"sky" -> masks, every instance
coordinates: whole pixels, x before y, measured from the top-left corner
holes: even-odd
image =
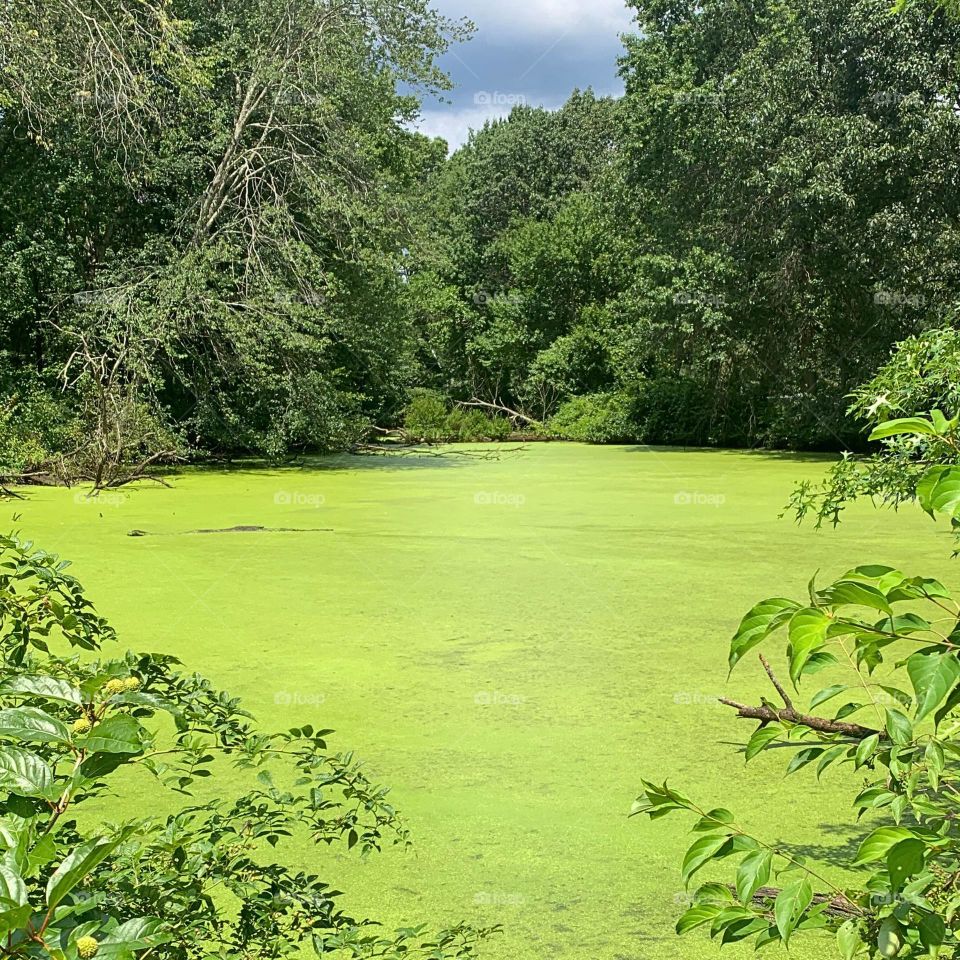
[[[450,18],[468,17],[478,28],[470,40],[451,49],[440,62],[456,85],[446,96],[450,103],[428,100],[424,105],[419,129],[427,135],[444,137],[452,149],[464,142],[470,128],[481,128],[485,119],[507,115],[516,103],[553,108],[560,107],[573,89],[591,86],[598,95],[622,93],[622,86],[616,74],[616,60],[622,49],[618,34],[632,31],[632,13],[621,0],[435,0],[434,6]]]

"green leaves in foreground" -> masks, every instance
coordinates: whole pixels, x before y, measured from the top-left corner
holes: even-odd
[[[774,748],[785,758],[788,776],[810,766],[818,778],[833,767],[849,772],[856,787],[855,811],[876,821],[863,826],[855,856],[846,866],[863,877],[852,890],[833,884],[836,864],[811,864],[775,839],[753,836],[726,809],[705,810],[671,787],[646,781],[632,812],[654,818],[680,813],[692,815],[694,836],[682,860],[679,874],[683,884],[707,876],[676,925],[679,934],[702,928],[723,944],[751,938],[757,948],[773,943],[789,944],[801,932],[833,937],[824,954],[845,958],[937,956],[941,949],[960,957],[960,843],[956,829],[956,799],[960,794],[960,606],[938,580],[907,575],[891,566],[873,564],[856,567],[822,589],[812,583],[805,601],[776,597],[755,605],[744,618],[730,644],[729,663],[732,670],[750,651],[779,642],[778,657],[762,658],[770,695],[755,706],[727,698],[734,710],[757,723],[743,749],[747,763]],[[773,660],[785,662],[793,690],[781,684]],[[825,681],[806,690],[812,676],[823,670]],[[799,787],[797,795],[815,805],[815,798]]]
[[[79,586],[55,557],[31,554],[26,546],[0,537],[0,571],[16,572],[9,580],[0,572],[0,608],[18,611],[14,619],[0,617],[0,935],[7,960],[183,960],[211,956],[290,958],[307,950],[323,955],[441,960],[470,957],[493,930],[460,925],[431,934],[421,925],[388,935],[344,915],[331,882],[283,864],[276,852],[281,838],[296,835],[370,854],[386,843],[407,844],[407,833],[384,788],[371,782],[352,754],[330,754],[325,740],[332,731],[306,725],[279,734],[258,733],[236,699],[216,690],[202,676],[178,673],[174,657],[132,654],[103,660],[99,640],[113,640],[112,632],[100,624]],[[134,790],[144,810],[138,819],[118,827],[106,823],[96,804],[108,786]],[[215,787],[183,806],[174,801],[232,765],[231,786],[246,783],[234,797]],[[152,814],[154,792],[171,789],[160,808],[173,811],[163,818]],[[50,653],[53,647],[91,651],[82,657]],[[87,627],[77,643],[80,616]],[[82,802],[83,818],[75,817],[74,807]]]

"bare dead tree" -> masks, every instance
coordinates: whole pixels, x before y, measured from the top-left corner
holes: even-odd
[[[178,451],[169,433],[162,426],[151,403],[139,356],[143,350],[143,338],[132,324],[127,324],[108,337],[93,330],[60,330],[76,344],[61,370],[64,390],[73,392],[79,397],[84,431],[73,450],[56,458],[53,469],[59,480],[68,485],[84,481],[91,483],[94,491],[148,479],[167,485],[161,477],[149,471],[152,466],[179,460]]]

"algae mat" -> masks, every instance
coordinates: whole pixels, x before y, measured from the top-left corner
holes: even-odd
[[[414,833],[415,853],[390,850],[369,860],[295,846],[289,853],[345,889],[345,905],[397,924],[416,919],[502,923],[505,931],[483,954],[495,960],[657,960],[719,956],[719,948],[699,933],[678,941],[671,930],[684,898],[678,877],[689,822],[627,820],[639,777],[666,778],[705,803],[728,806],[761,835],[828,858],[850,850],[849,785],[838,770],[817,786],[811,774],[783,781],[784,756],[764,757],[745,770],[734,749],[750,730],[716,702],[716,696],[756,697],[767,692],[754,665],[746,663],[726,682],[727,638],[751,603],[767,595],[802,595],[814,570],[833,577],[858,562],[886,562],[958,585],[948,534],[913,509],[895,517],[859,506],[836,532],[796,526],[777,517],[794,482],[823,473],[825,460],[760,454],[539,444],[497,459],[337,457],[286,470],[187,471],[173,479],[174,488],[142,487],[88,501],[74,491],[39,489],[7,509],[25,536],[71,559],[95,601],[131,648],[172,652],[241,697],[266,727],[287,727],[306,722],[337,729],[331,745],[355,748],[393,792]],[[799,940],[790,953],[801,960],[829,954],[827,944]],[[153,791],[129,802],[131,810],[155,801]],[[726,957],[752,956],[750,949],[727,949]]]

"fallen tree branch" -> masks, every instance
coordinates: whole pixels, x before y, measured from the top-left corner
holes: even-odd
[[[834,916],[846,918],[863,915],[859,906],[843,894],[815,893],[812,899],[813,905],[828,904],[823,913]],[[777,888],[763,886],[757,889],[753,895],[752,900],[753,904],[762,908],[767,908],[770,902],[775,900],[781,891]],[[735,895],[737,890],[734,885],[726,885]]]
[[[541,422],[527,415],[498,403],[492,403],[474,398],[469,401],[456,401],[458,406],[467,407],[480,407],[494,410],[506,414],[512,418],[516,419],[529,424],[538,424]]]
[[[837,733],[858,740],[862,740],[874,735],[885,737],[885,733],[859,724],[829,719],[797,711],[785,689],[776,677],[768,662],[761,653],[760,659],[771,682],[784,701],[784,707],[780,710],[766,703],[759,706],[751,706],[726,698],[718,698],[720,702],[737,710],[740,718],[760,721],[762,725],[773,722],[784,722],[805,727],[823,733]]]

